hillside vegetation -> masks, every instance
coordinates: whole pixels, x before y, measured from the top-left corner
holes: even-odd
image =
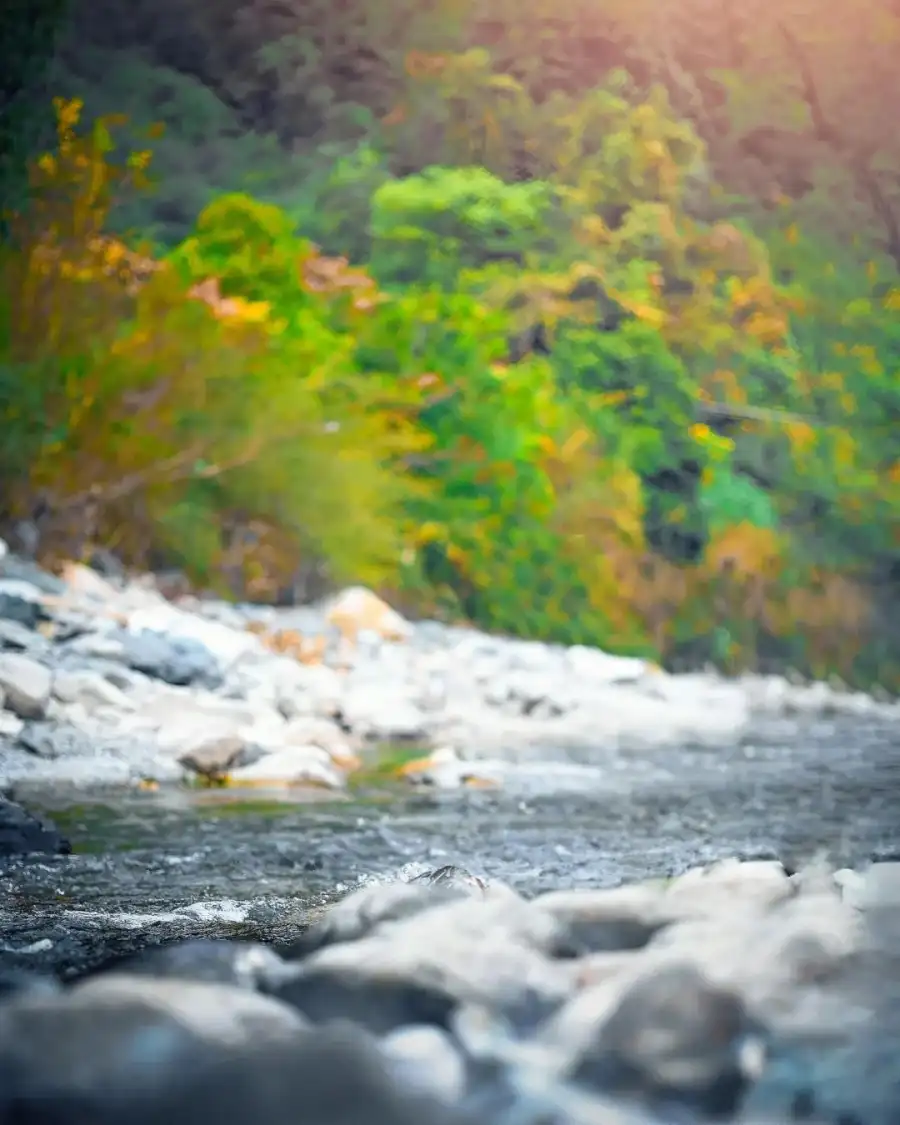
[[[0,261],[3,523],[37,527],[45,559],[106,546],[134,565],[178,565],[202,585],[262,599],[314,592],[336,581],[364,580],[407,609],[519,635],[647,654],[676,666],[712,660],[728,671],[785,666],[900,688],[900,137],[886,111],[900,96],[900,7],[895,0],[858,0],[852,24],[825,21],[815,0],[392,0],[388,1],[96,0],[75,4],[55,40],[22,15],[31,68],[13,92],[33,135],[50,130],[28,159],[7,143],[4,182],[14,204]]]

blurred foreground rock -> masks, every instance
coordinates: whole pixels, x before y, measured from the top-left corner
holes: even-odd
[[[32,973],[7,974],[0,989],[0,1122],[66,1125],[192,1123],[208,1112],[219,1122],[310,1122],[316,1125],[416,1125],[421,1124],[620,1125],[659,1122],[815,1122],[890,1125],[900,1114],[900,895],[896,864],[883,864],[851,873],[812,868],[790,877],[778,864],[728,862],[687,872],[674,880],[605,890],[561,891],[526,900],[510,888],[446,868],[416,881],[381,884],[353,892],[280,951],[247,942],[198,940],[149,949],[65,986]]]

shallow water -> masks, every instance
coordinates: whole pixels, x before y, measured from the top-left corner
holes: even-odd
[[[414,870],[454,863],[529,893],[564,886],[603,886],[674,873],[725,856],[780,859],[793,868],[824,852],[838,866],[900,854],[900,732],[893,724],[844,721],[769,725],[738,745],[714,748],[684,746],[637,754],[599,748],[590,768],[550,762],[510,772],[502,789],[415,794],[398,787],[356,792],[346,799],[226,790],[74,794],[24,791],[17,794],[30,808],[50,815],[72,840],[74,856],[10,861],[0,869],[0,962],[73,972],[140,945],[200,933],[238,934],[272,940],[288,938],[327,902],[370,878],[391,878],[410,864]]]

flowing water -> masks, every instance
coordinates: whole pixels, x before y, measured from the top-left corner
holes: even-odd
[[[68,974],[139,946],[196,934],[229,934],[273,940],[288,938],[326,903],[365,880],[454,863],[529,893],[557,887],[602,886],[671,874],[725,856],[781,859],[790,869],[823,854],[838,866],[900,855],[900,730],[890,722],[845,720],[771,724],[735,745],[712,748],[692,746],[629,754],[599,748],[590,766],[552,761],[511,770],[501,789],[413,793],[396,785],[362,786],[345,798],[222,790],[77,794],[19,791],[18,799],[52,818],[73,842],[73,856],[9,861],[0,870],[0,963],[56,969]]]

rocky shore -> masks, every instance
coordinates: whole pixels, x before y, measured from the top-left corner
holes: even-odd
[[[816,865],[791,876],[777,862],[723,862],[673,879],[607,890],[555,891],[527,900],[508,887],[447,867],[412,880],[374,885],[352,893],[278,949],[248,942],[192,941],[147,950],[64,986],[38,974],[7,971],[0,981],[0,1122],[189,1125],[206,1113],[220,1123],[414,1125],[422,1123],[605,1125],[622,1122],[804,1121],[890,1125],[900,1111],[900,927],[900,864],[834,872]]]
[[[428,622],[407,622],[368,591],[351,588],[321,606],[280,611],[165,595],[157,579],[119,580],[73,564],[58,578],[8,554],[0,559],[0,1024],[0,1125],[188,1125],[211,1113],[218,1122],[329,1125],[652,1125],[712,1121],[892,1125],[900,1115],[900,864],[858,858],[896,854],[900,743],[897,702],[782,678],[669,675],[646,663],[589,649],[530,644]],[[118,811],[169,794],[152,816],[137,814],[124,850],[71,851],[65,821],[33,815],[47,792],[105,794]],[[197,779],[233,792],[290,794],[300,812],[284,821],[183,819]],[[393,772],[420,806],[362,804],[353,786],[387,744],[398,754]],[[820,847],[851,864],[808,861]]]
[[[92,787],[177,782],[193,773],[245,785],[307,785],[340,793],[367,746],[402,743],[436,751],[418,775],[443,787],[469,781],[501,782],[514,766],[522,777],[532,762],[591,764],[605,751],[625,754],[670,745],[735,743],[760,721],[842,715],[864,720],[900,718],[900,703],[818,684],[794,684],[781,677],[749,676],[729,681],[712,672],[671,676],[640,659],[617,657],[595,649],[530,643],[427,622],[409,623],[363,588],[349,589],[322,606],[281,611],[185,597],[170,601],[151,579],[114,581],[75,563],[59,578],[8,554],[0,560],[0,791],[27,783]]]

